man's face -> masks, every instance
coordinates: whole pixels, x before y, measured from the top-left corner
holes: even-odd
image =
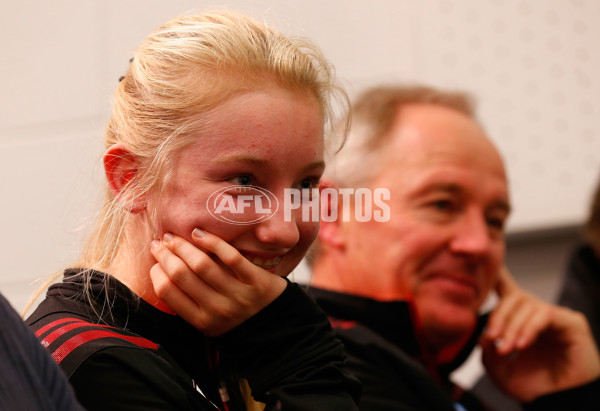
[[[509,210],[507,183],[501,158],[480,127],[466,116],[453,110],[432,105],[420,104],[401,108],[401,120],[394,125],[386,147],[383,171],[374,179],[371,188],[384,187],[390,189],[390,222],[342,222],[344,241],[344,279],[346,291],[382,300],[401,299],[413,300],[425,330],[436,333],[457,335],[472,330],[477,311],[495,284],[505,253],[503,229]]]

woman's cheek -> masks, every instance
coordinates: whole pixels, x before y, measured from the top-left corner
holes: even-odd
[[[219,221],[209,214],[196,219],[189,228],[189,236],[194,228],[200,228],[213,234],[219,237],[224,241],[229,242],[242,234],[246,231],[250,230],[251,226],[245,225],[230,224]]]

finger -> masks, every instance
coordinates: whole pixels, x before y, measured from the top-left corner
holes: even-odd
[[[596,344],[593,338],[590,326],[586,318],[582,313],[566,307],[550,306],[550,312],[549,316],[554,331],[562,333],[563,343],[575,348],[573,355],[573,363],[577,363],[583,365],[580,370],[580,381],[590,381],[600,376],[600,353]]]
[[[177,287],[195,302],[200,303],[207,301],[217,295],[219,291],[204,279],[220,276],[227,276],[227,273],[221,273],[221,268],[209,257],[205,253],[188,243],[200,256],[204,256],[206,263],[206,267],[203,271],[195,272],[176,254],[164,242],[152,241],[151,251],[164,273],[169,277],[170,283]],[[166,241],[174,248],[174,236]],[[181,242],[186,242],[182,238]],[[169,290],[163,290],[164,293]]]
[[[250,262],[240,253],[233,247],[218,237],[210,233],[205,232],[199,229],[195,229],[192,234],[192,239],[201,247],[207,251],[212,253],[222,261],[233,273],[240,283],[234,284],[236,288],[242,283],[235,293],[238,299],[244,298],[244,305],[253,307],[255,313],[266,306],[281,294],[287,286],[287,282],[283,278],[268,272]]]
[[[503,296],[499,301],[497,305],[489,317],[485,336],[492,340],[498,339],[505,331],[507,324],[514,313],[522,302],[521,293],[517,293],[513,292],[512,294]]]
[[[198,308],[194,300],[190,297],[172,282],[169,276],[157,262],[150,270],[150,276],[154,291],[159,299],[169,306],[173,311],[189,322],[187,317],[191,317],[192,313],[196,313]]]
[[[514,310],[505,324],[505,330],[499,337],[501,342],[497,347],[499,354],[505,355],[513,351],[516,347],[516,342],[520,340],[522,336],[522,333],[529,321],[535,314],[540,305],[532,301],[524,301],[525,296]]]
[[[175,277],[177,273],[173,272],[171,276],[174,282],[186,291],[191,292],[196,289],[198,285],[196,277],[220,293],[228,294],[237,290],[236,286],[241,285],[228,268],[223,266],[220,262],[216,261],[203,250],[179,236],[166,233],[163,237],[163,244],[188,267],[188,271],[182,269],[181,276]]]
[[[252,283],[255,279],[256,275],[260,275],[261,272],[267,273],[249,261],[236,249],[232,246],[218,237],[212,234],[196,228],[192,233],[192,238],[196,244],[215,255],[235,274],[237,278],[246,283]]]
[[[528,347],[536,341],[540,334],[550,327],[550,306],[546,304],[540,304],[527,319],[520,331],[518,336],[515,340],[515,345],[517,349],[522,350]]]
[[[176,279],[170,274],[174,282],[199,304],[210,305],[206,310],[214,314],[215,318],[221,317],[225,319],[239,317],[239,313],[250,314],[256,313],[279,295],[287,285],[286,281],[265,271],[246,260],[237,250],[216,236],[210,235],[214,242],[207,242],[207,250],[202,250],[181,237],[170,234],[165,234],[163,243],[188,266],[189,270],[181,270],[182,274]],[[237,266],[237,273],[223,264],[219,257],[229,253],[237,255],[246,262]],[[210,301],[207,297],[206,285],[217,293]],[[215,258],[209,257],[208,252],[214,251]],[[245,278],[247,282],[241,281],[239,277]],[[255,274],[247,274],[251,269]]]
[[[501,267],[495,289],[500,298],[513,292],[520,289],[518,284],[510,273],[506,267]]]
[[[168,247],[166,246],[167,242],[163,241],[153,240],[151,244],[151,252],[154,257],[170,280],[181,288],[187,288],[193,278],[193,273],[187,264],[176,254]]]
[[[237,312],[231,308],[230,301],[207,287],[207,297],[198,303],[169,279],[171,278],[167,274],[157,262],[150,270],[150,275],[155,292],[159,298],[169,306],[174,312],[188,323],[197,329],[210,336],[218,335],[232,328],[242,322],[242,320],[231,319]]]

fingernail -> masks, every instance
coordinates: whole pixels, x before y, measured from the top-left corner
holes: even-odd
[[[163,236],[163,240],[165,243],[169,243],[173,238],[172,234],[168,233],[165,233]]]
[[[499,333],[499,329],[495,327],[491,327],[486,330],[486,335],[491,339],[495,339],[498,337]]]
[[[495,344],[496,350],[498,354],[505,355],[509,353],[511,349],[507,341],[501,338],[497,338],[494,342]]]
[[[159,244],[160,246],[160,241],[155,239],[151,243],[151,248],[154,249],[158,248]]]
[[[201,230],[197,228],[195,228],[192,233],[192,236],[201,239],[199,238],[203,238],[205,235],[204,231]]]

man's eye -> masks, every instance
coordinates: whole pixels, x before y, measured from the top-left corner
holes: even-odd
[[[450,211],[455,208],[454,207],[454,203],[448,200],[438,200],[431,203],[431,205],[435,208],[442,211]]]
[[[504,220],[505,219],[488,217],[487,220],[487,225],[495,229],[501,230],[505,229],[504,228],[505,221]]]

